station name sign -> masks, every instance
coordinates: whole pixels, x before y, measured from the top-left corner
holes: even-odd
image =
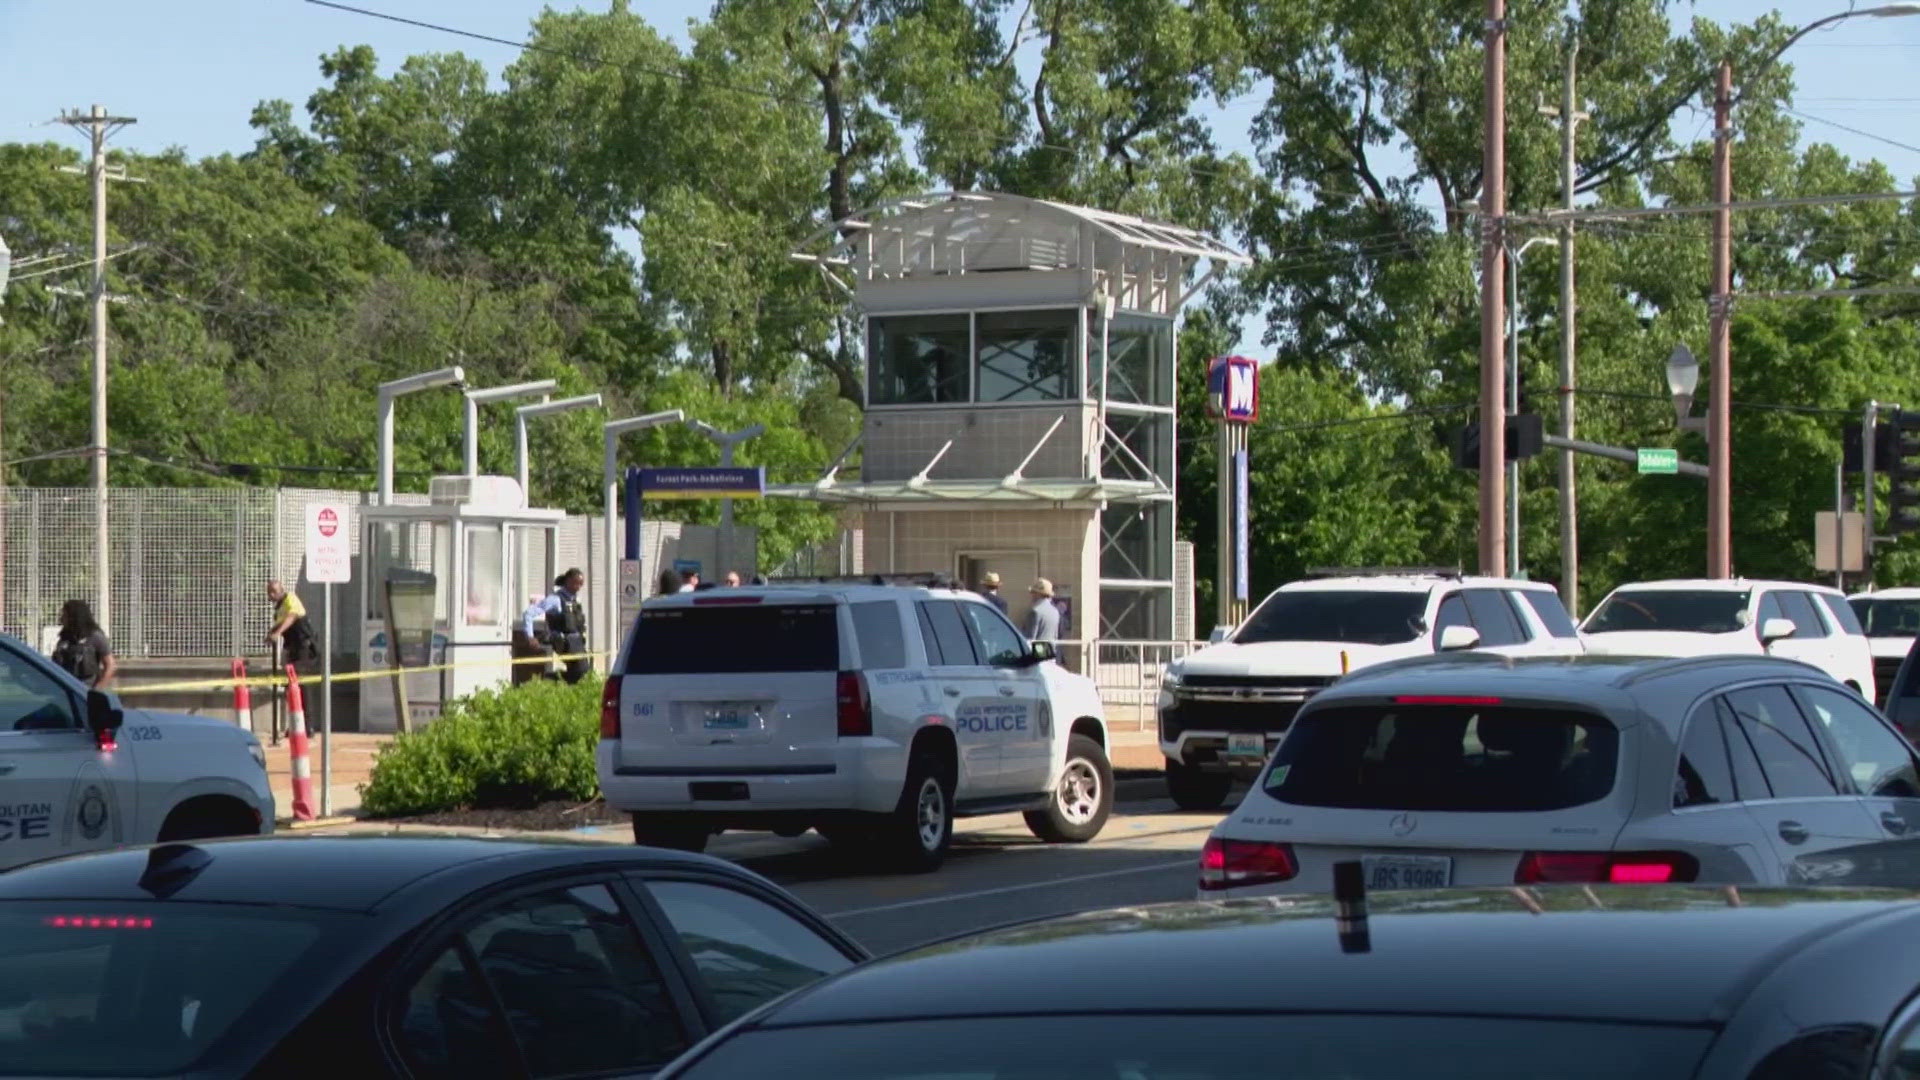
[[[1215,358],[1208,363],[1208,401],[1210,414],[1226,423],[1252,423],[1257,419],[1258,401],[1258,360],[1235,355]]]
[[[688,468],[643,468],[638,470],[642,496],[648,499],[682,500],[731,498],[736,499],[750,499],[763,497],[765,484],[765,467],[692,467]]]

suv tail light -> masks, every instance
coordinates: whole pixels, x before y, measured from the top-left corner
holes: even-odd
[[[1677,852],[1530,852],[1523,855],[1515,874],[1515,882],[1519,884],[1582,883],[1649,884],[1693,882],[1698,874],[1698,862],[1692,856]]]
[[[620,693],[622,678],[618,675],[610,675],[606,678],[603,688],[600,719],[600,739],[621,739],[620,710]]]
[[[837,735],[841,737],[871,736],[873,729],[870,697],[864,676],[858,672],[845,671],[838,673],[836,683],[837,719]]]
[[[1218,890],[1285,881],[1297,876],[1299,865],[1289,844],[1232,840],[1210,837],[1206,842],[1202,853],[1199,886],[1202,890]]]

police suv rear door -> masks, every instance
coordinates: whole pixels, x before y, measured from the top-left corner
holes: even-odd
[[[129,754],[100,750],[84,724],[84,689],[43,659],[12,642],[0,640],[0,869],[52,856],[109,847],[122,836],[123,815],[131,812],[133,766]]]
[[[728,589],[660,600],[644,607],[626,648],[619,690],[622,724],[617,767],[655,775],[808,775],[834,767],[837,738],[837,678],[844,667],[842,605],[831,595]]]

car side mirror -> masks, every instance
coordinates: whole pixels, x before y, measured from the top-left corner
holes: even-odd
[[[1216,625],[1211,630],[1208,640],[1208,644],[1219,644],[1225,642],[1232,632],[1232,627],[1225,625]]]
[[[1450,625],[1441,630],[1438,642],[1438,650],[1443,652],[1473,649],[1480,644],[1480,632],[1474,627],[1462,625]]]
[[[1054,644],[1048,641],[1035,641],[1030,643],[1029,649],[1026,659],[1029,665],[1036,665],[1057,659],[1057,650]]]
[[[1763,621],[1760,631],[1760,638],[1763,644],[1769,645],[1776,641],[1793,637],[1797,629],[1792,620],[1782,617],[1772,617]]]
[[[87,726],[102,749],[111,749],[115,743],[115,734],[123,722],[123,712],[106,692],[95,689],[88,692],[86,700],[86,716]]]

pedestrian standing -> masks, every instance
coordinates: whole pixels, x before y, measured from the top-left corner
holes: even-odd
[[[1007,602],[1000,592],[1001,578],[997,572],[987,571],[981,578],[979,590],[979,594],[1004,615],[1009,611]]]
[[[318,660],[317,640],[308,621],[306,609],[300,599],[278,580],[269,580],[266,593],[273,606],[272,624],[265,638],[270,647],[278,647],[277,663],[284,665],[309,666]]]
[[[741,586],[742,582],[741,576],[738,571],[728,571],[724,579],[724,586],[728,588],[737,588]]]
[[[1030,588],[1032,604],[1028,618],[1027,636],[1030,641],[1043,641],[1057,645],[1060,632],[1061,613],[1053,600],[1054,588],[1049,579],[1037,578]]]
[[[660,572],[658,595],[665,596],[674,595],[682,592],[683,579],[677,571],[669,568]]]
[[[689,571],[684,575],[682,585],[679,591],[683,593],[689,593],[697,591],[701,583],[701,574],[697,571]]]
[[[55,664],[92,689],[102,687],[113,678],[117,670],[117,662],[107,637],[96,622],[89,605],[84,600],[70,599],[63,604],[60,614],[58,636],[52,657]]]
[[[546,618],[551,644],[564,658],[564,679],[569,684],[579,683],[591,669],[591,661],[587,656],[586,619],[579,598],[585,586],[584,572],[577,568],[570,568],[556,579],[554,591],[541,602],[541,608]]]
[[[545,597],[534,594],[512,630],[512,655],[516,662],[512,667],[511,685],[517,686],[538,678],[553,678],[551,636],[544,606]]]

